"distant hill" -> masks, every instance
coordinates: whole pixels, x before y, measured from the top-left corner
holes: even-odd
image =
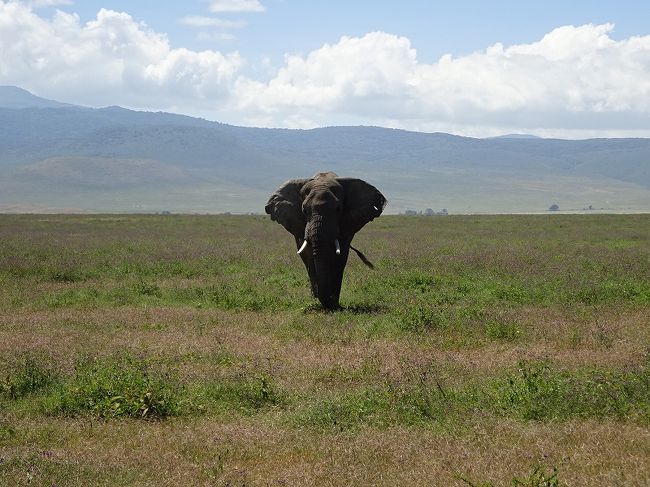
[[[56,108],[73,106],[67,104],[45,99],[32,94],[26,90],[13,86],[0,86],[0,107],[7,108]]]
[[[506,134],[504,135],[492,137],[490,138],[497,139],[538,139],[542,137],[540,137],[530,134]]]
[[[63,104],[40,98],[16,87],[0,87],[0,212],[26,208],[32,211],[139,211],[262,212],[265,199],[279,184],[292,177],[306,177],[325,169],[347,176],[363,177],[380,188],[389,199],[388,212],[446,208],[451,212],[544,212],[554,203],[562,210],[577,210],[590,207],[610,211],[650,211],[650,139],[596,139],[576,141],[540,138],[523,135],[479,139],[440,133],[422,133],[376,127],[329,127],[310,130],[269,129],[238,127],[175,114],[132,111],[117,106],[97,109]]]

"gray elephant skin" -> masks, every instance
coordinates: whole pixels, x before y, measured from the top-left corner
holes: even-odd
[[[350,249],[354,250],[367,265],[372,266],[359,251],[350,245],[355,235],[364,226],[382,213],[387,200],[375,187],[360,179],[339,177],[333,172],[318,173],[309,179],[292,179],[283,184],[269,199],[265,207],[266,213],[294,236],[298,252],[308,272],[313,296],[319,300],[324,308],[331,310],[339,308],[339,300],[343,275]]]

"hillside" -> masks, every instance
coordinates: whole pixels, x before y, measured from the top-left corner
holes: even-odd
[[[409,209],[446,208],[453,212],[543,212],[554,202],[563,210],[589,207],[617,211],[650,211],[650,139],[553,140],[522,136],[479,139],[439,133],[421,133],[375,127],[331,127],[308,130],[269,129],[238,127],[170,113],[139,112],[116,107],[96,109],[62,104],[40,98],[14,87],[0,87],[0,211],[142,211],[261,212],[267,195],[289,177],[307,177],[319,170],[330,169],[342,175],[362,177],[381,188],[390,201],[387,211],[395,213]]]
[[[7,108],[52,108],[71,107],[72,105],[67,104],[45,99],[34,95],[26,90],[13,86],[0,86],[0,107]]]

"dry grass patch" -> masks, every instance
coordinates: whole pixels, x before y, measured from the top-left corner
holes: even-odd
[[[69,420],[22,421],[15,425],[15,433],[0,449],[4,462],[1,467],[15,485],[24,485],[27,473],[34,464],[34,480],[39,484],[83,485],[84,480],[93,479],[93,485],[191,485],[393,486],[464,485],[456,476],[462,475],[477,481],[491,481],[498,485],[509,485],[512,477],[526,477],[536,465],[558,466],[561,482],[574,487],[600,485],[644,486],[650,482],[650,435],[645,428],[614,422],[574,422],[551,424],[485,421],[459,430],[442,432],[417,428],[365,429],[357,433],[315,433],[274,427],[272,418],[223,423],[215,419],[179,420],[162,423],[145,423],[126,421],[105,423]],[[29,431],[30,446],[16,446],[26,440]],[[59,465],[58,470],[43,467],[51,463]]]
[[[248,369],[263,371],[275,377],[283,387],[302,392],[313,387],[347,387],[354,385],[377,383],[386,379],[399,380],[406,370],[433,368],[452,385],[476,377],[493,375],[503,369],[515,366],[519,360],[548,360],[563,367],[574,368],[589,366],[620,367],[641,363],[647,351],[648,311],[611,312],[597,319],[620,338],[606,343],[597,338],[600,329],[589,321],[569,321],[562,312],[541,313],[538,309],[517,311],[516,318],[526,332],[526,338],[515,342],[496,340],[485,341],[483,346],[451,350],[439,346],[437,335],[444,335],[444,330],[416,338],[405,336],[366,338],[354,335],[343,341],[310,340],[308,329],[304,339],[285,338],[279,331],[295,318],[295,313],[264,313],[184,308],[138,308],[124,307],[85,310],[63,309],[48,311],[15,311],[0,315],[0,354],[11,355],[21,352],[35,352],[49,354],[68,368],[76,356],[89,354],[105,356],[126,351],[173,364],[183,376],[194,379],[212,377]],[[570,342],[570,332],[578,325],[592,338]],[[314,323],[315,334],[323,334],[321,323]]]

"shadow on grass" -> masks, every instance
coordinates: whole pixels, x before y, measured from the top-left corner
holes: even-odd
[[[353,314],[357,315],[374,314],[385,312],[388,308],[385,306],[374,303],[356,303],[348,305],[342,305],[337,309],[330,309],[324,308],[318,301],[307,305],[301,308],[301,312],[304,314],[316,314],[320,313],[324,314],[343,313]]]

